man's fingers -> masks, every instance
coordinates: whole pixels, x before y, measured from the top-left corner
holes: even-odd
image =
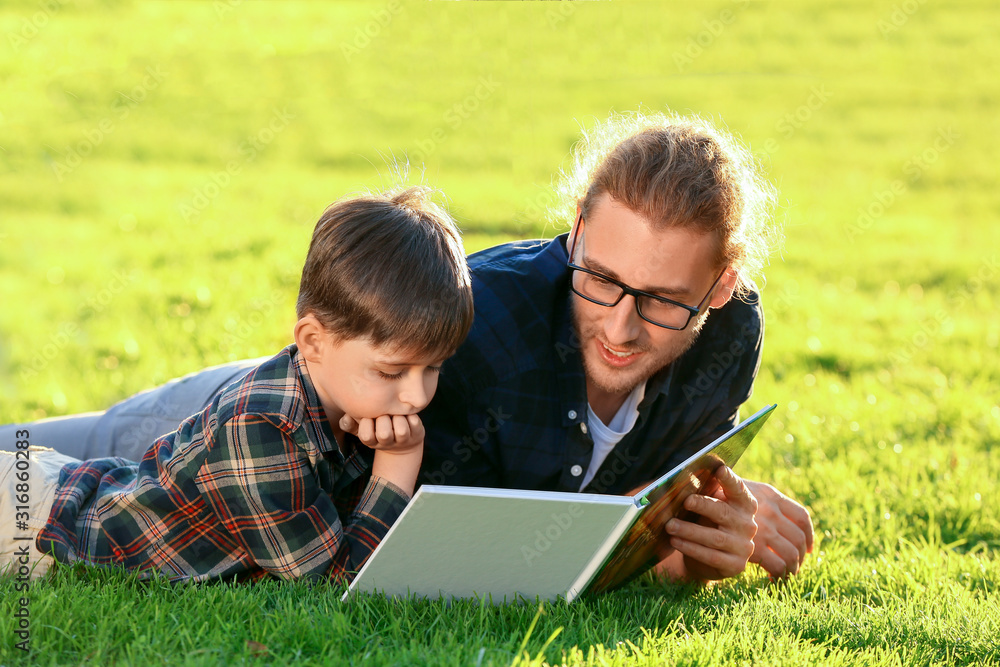
[[[765,543],[760,539],[755,539],[755,552],[750,560],[765,565],[765,560],[770,566],[764,568],[774,577],[797,573],[802,561],[799,551],[793,544],[780,535],[775,535]]]
[[[741,478],[737,475],[727,466],[721,466],[716,472],[716,476],[725,492],[727,500],[748,508],[754,513],[757,511],[757,500],[750,491]]]
[[[789,548],[795,553],[799,565],[803,562],[807,553],[811,550],[811,530],[809,536],[795,523],[783,518],[778,521],[776,538],[774,540],[789,544]],[[775,549],[783,556],[788,556],[785,552]]]
[[[780,532],[807,553],[812,551],[814,544],[814,531],[810,514],[804,506],[780,492],[771,485],[758,482],[745,482],[753,494],[757,497],[760,510],[760,517],[758,521],[762,526],[767,520],[777,525],[782,524],[784,519],[794,525],[802,534],[789,530],[781,529]]]
[[[713,522],[719,526],[730,530],[734,530],[751,538],[756,534],[757,527],[751,507],[742,507],[738,504],[731,504],[730,499],[724,500],[698,494],[693,494],[685,500],[684,507],[689,510]]]
[[[745,562],[753,554],[753,544],[752,540],[715,528],[700,525],[677,519],[673,519],[666,524],[667,531],[670,535],[695,544],[701,545],[709,550],[722,551],[738,556]],[[670,544],[674,547],[674,539]],[[694,554],[684,552],[689,556]]]
[[[812,552],[814,541],[814,534],[812,522],[809,512],[805,507],[790,499],[785,497],[780,504],[780,508],[783,514],[803,533],[806,552]]]
[[[671,546],[685,555],[716,570],[720,579],[735,576],[744,571],[747,563],[747,558],[723,551],[710,548],[698,543],[678,537],[672,537],[670,541]]]
[[[754,554],[751,560],[758,563],[773,579],[778,579],[790,572],[787,569],[787,563],[778,555],[765,547],[756,548]]]

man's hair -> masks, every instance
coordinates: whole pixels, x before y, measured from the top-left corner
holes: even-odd
[[[563,208],[561,215],[574,215],[578,204],[585,218],[598,197],[605,194],[659,227],[680,227],[713,234],[717,240],[717,268],[729,264],[737,273],[736,295],[744,295],[755,288],[753,277],[759,274],[773,248],[781,241],[780,227],[772,219],[777,190],[763,178],[756,160],[738,139],[698,116],[637,113],[613,116],[590,129],[573,149],[573,164],[569,171],[563,171],[558,191]]]
[[[431,199],[436,191],[423,185],[379,194],[368,194],[341,200],[329,206],[317,222],[302,273],[297,306],[298,318],[313,314],[329,332],[343,339],[367,339],[376,346],[388,345],[427,354],[449,354],[458,348],[470,329],[473,317],[473,303],[470,278],[459,231],[447,211]]]

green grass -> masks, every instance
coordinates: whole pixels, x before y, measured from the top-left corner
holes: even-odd
[[[326,204],[344,194],[391,181],[386,155],[410,156],[414,174],[444,189],[471,251],[512,238],[554,234],[569,222],[546,222],[550,183],[583,126],[616,110],[673,108],[719,119],[753,146],[781,191],[787,242],[767,271],[765,355],[750,410],[775,401],[780,409],[737,470],[795,495],[813,510],[819,543],[799,577],[774,585],[753,567],[743,577],[704,589],[646,580],[602,598],[537,610],[535,603],[502,607],[370,600],[343,606],[333,586],[171,586],[108,573],[64,571],[31,587],[31,656],[13,649],[14,582],[0,579],[0,664],[228,664],[232,663],[501,664],[1000,664],[1000,510],[993,494],[1000,467],[992,452],[999,440],[1000,197],[996,176],[1000,12],[991,3],[725,2],[686,9],[669,3],[477,3],[57,2],[5,2],[0,20],[0,422],[16,421],[101,408],[141,389],[207,365],[271,353],[289,342],[298,274],[313,224]],[[367,26],[371,44],[344,52]]]

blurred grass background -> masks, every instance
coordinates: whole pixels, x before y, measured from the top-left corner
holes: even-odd
[[[6,423],[95,409],[176,376],[224,361],[272,353],[290,342],[298,275],[313,225],[326,204],[345,194],[392,183],[391,159],[409,160],[411,174],[445,190],[470,252],[512,238],[553,236],[571,221],[545,219],[552,181],[581,129],[614,111],[671,109],[709,116],[745,138],[779,187],[787,241],[766,271],[767,335],[761,372],[749,410],[777,401],[779,413],[738,469],[796,495],[812,508],[821,540],[801,581],[844,580],[891,564],[927,591],[922,566],[942,571],[954,609],[979,608],[987,625],[964,637],[960,618],[912,618],[913,659],[983,660],[996,654],[970,649],[996,637],[1000,511],[991,492],[1000,474],[992,449],[1000,439],[998,290],[1000,107],[1000,12],[992,2],[715,2],[688,6],[670,2],[309,2],[28,0],[0,4],[0,420]],[[886,649],[876,632],[866,643],[846,629],[821,641]],[[879,619],[916,590],[904,588],[873,604]],[[905,565],[913,548],[923,565]]]

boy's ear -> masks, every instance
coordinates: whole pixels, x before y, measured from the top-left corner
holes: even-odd
[[[329,338],[329,333],[319,320],[311,313],[299,319],[294,327],[293,336],[298,349],[306,360],[314,363],[319,362],[323,355],[324,348]]]

